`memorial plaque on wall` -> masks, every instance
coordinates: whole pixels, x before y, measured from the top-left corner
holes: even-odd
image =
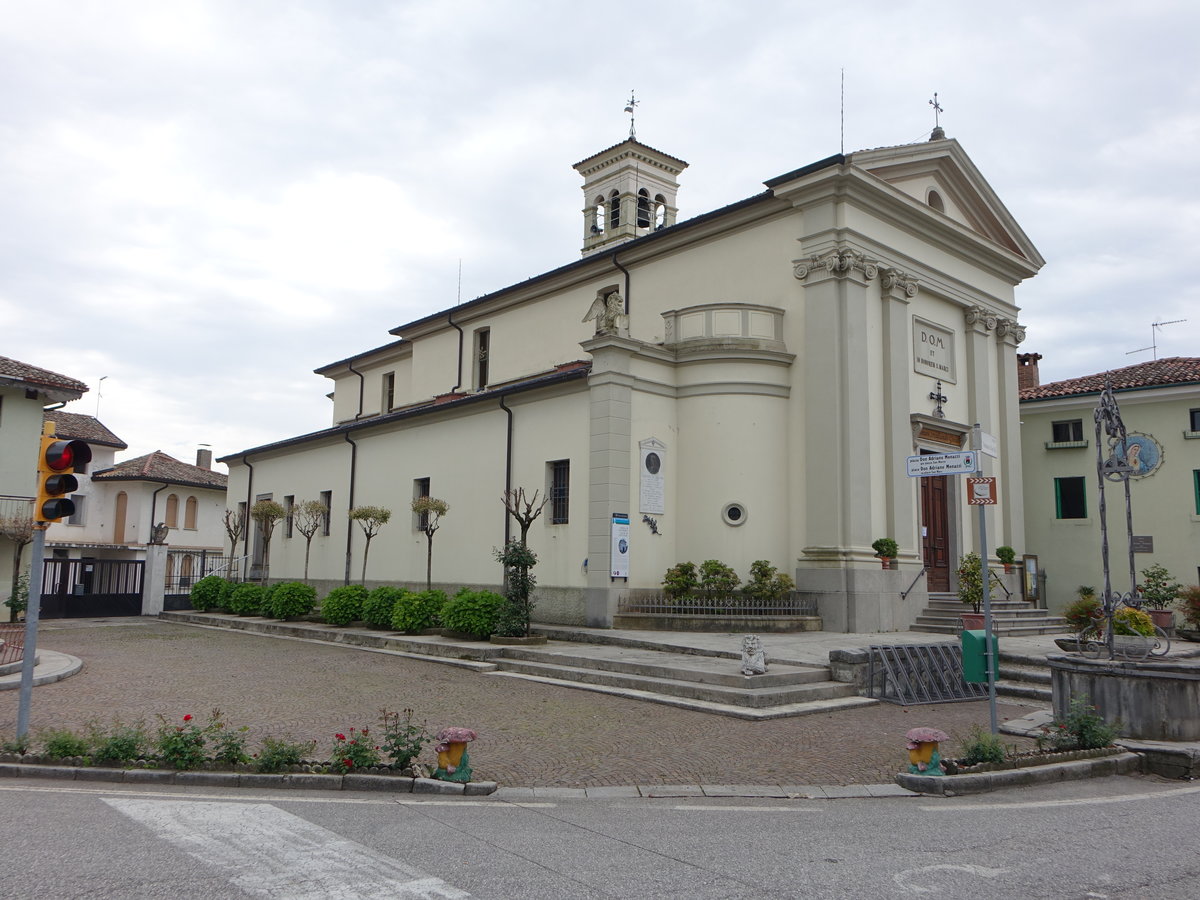
[[[937,378],[948,383],[956,383],[954,344],[954,332],[946,327],[913,316],[913,355],[915,372]]]
[[[665,444],[653,438],[639,442],[640,454],[640,471],[639,512],[658,515],[665,514]]]
[[[1133,551],[1136,553],[1154,553],[1154,541],[1152,536],[1140,535],[1134,535],[1132,541]]]

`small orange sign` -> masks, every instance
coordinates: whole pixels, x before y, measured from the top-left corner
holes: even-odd
[[[995,477],[968,477],[966,481],[967,489],[968,505],[997,505],[997,492],[996,487],[997,481]]]

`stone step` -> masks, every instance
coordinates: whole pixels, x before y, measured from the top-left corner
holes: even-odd
[[[999,670],[999,677],[1008,681],[1029,683],[1048,686],[1051,682],[1051,674],[1048,666],[1043,668],[1021,665],[1007,664],[1001,654]]]
[[[1065,624],[1053,618],[1045,618],[1034,620],[1017,620],[1011,621],[1000,619],[993,621],[994,630],[997,635],[1036,635],[1065,633],[1066,629]],[[919,616],[909,630],[914,632],[956,635],[960,632],[960,620],[941,617]]]
[[[992,605],[993,613],[999,613],[1021,615],[1045,615],[1046,611],[1026,603],[993,601]],[[970,607],[966,604],[956,601],[939,601],[930,603],[924,611],[937,611],[949,614],[958,614],[964,611],[971,612]]]
[[[770,661],[767,673],[749,679],[740,672],[740,660],[711,658],[667,651],[640,650],[577,644],[570,648],[506,647],[502,656],[501,668],[507,668],[508,661],[522,661],[643,677],[658,678],[743,689],[752,683],[755,688],[784,687],[828,681],[830,676],[828,667],[788,665]]]
[[[1027,683],[1023,681],[1012,681],[1002,678],[996,681],[996,689],[997,695],[1034,700],[1048,703],[1052,703],[1052,691],[1049,685],[1041,686]]]
[[[827,699],[812,700],[758,708],[671,695],[637,689],[624,688],[602,684],[571,681],[549,677],[508,671],[493,671],[488,675],[517,678],[534,682],[602,693],[735,718],[757,721],[828,713],[879,704],[880,700],[858,696],[852,690],[848,695]]]
[[[831,680],[769,687],[751,686],[759,676],[742,677],[747,686],[733,687],[717,684],[707,684],[689,680],[605,671],[596,668],[503,658],[498,661],[498,673],[513,673],[536,676],[570,684],[584,683],[644,692],[726,705],[760,709],[820,700],[838,699],[856,695],[854,685]]]

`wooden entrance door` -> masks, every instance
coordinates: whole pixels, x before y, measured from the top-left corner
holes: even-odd
[[[947,476],[921,477],[921,516],[923,560],[927,570],[927,583],[929,592],[944,592],[950,590],[950,557],[947,500]]]

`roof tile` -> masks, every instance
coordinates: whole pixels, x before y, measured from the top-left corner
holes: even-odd
[[[96,444],[108,446],[123,450],[129,446],[97,419],[92,416],[67,412],[63,410],[49,410],[44,412],[44,421],[54,421],[56,436],[61,439],[76,440],[83,440],[90,444]]]
[[[228,476],[211,470],[181,462],[160,451],[154,451],[149,454],[119,463],[113,467],[96,472],[91,477],[93,481],[116,481],[139,480],[156,481],[203,488],[226,489]]]
[[[1104,390],[1106,376],[1111,376],[1114,391],[1120,391],[1181,384],[1200,383],[1200,358],[1172,357],[1125,367],[1091,375],[1049,383],[1025,389],[1020,392],[1020,401],[1028,401],[1097,393]]]
[[[88,386],[83,382],[55,372],[31,365],[6,357],[0,356],[0,377],[7,377],[34,385],[84,392],[88,391]]]

